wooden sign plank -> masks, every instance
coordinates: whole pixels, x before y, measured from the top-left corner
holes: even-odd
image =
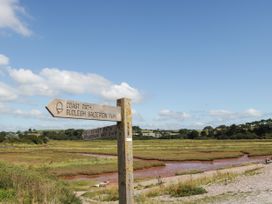
[[[46,107],[46,108],[50,113],[53,117],[64,118],[84,119],[89,120],[114,121],[121,121],[121,108],[119,107],[115,107],[111,106],[94,104],[88,103],[84,103],[71,100],[55,99],[49,103]]]

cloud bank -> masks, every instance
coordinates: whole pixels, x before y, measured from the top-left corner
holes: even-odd
[[[17,88],[21,94],[29,96],[33,96],[37,95],[44,96],[56,96],[62,93],[75,94],[73,95],[87,94],[91,94],[99,96],[107,100],[115,100],[119,98],[126,97],[131,98],[135,102],[139,102],[143,99],[140,93],[136,88],[131,87],[128,83],[124,82],[119,84],[115,84],[107,79],[99,75],[91,73],[83,73],[72,71],[62,70],[55,68],[46,68],[42,69],[39,73],[34,73],[29,69],[17,69],[9,68],[8,73],[11,79],[17,84]]]
[[[121,82],[120,84],[116,84],[100,75],[92,73],[84,73],[73,71],[64,70],[56,68],[43,68],[38,73],[34,73],[31,69],[19,68],[11,68],[6,66],[4,70],[6,75],[9,77],[11,86],[0,81],[0,101],[7,101],[14,100],[22,96],[43,96],[54,97],[62,94],[81,95],[94,95],[100,97],[105,100],[115,100],[124,97],[131,98],[136,104],[142,100],[142,95],[139,90],[131,86],[126,82]],[[0,62],[4,65],[8,65],[9,59],[4,55],[0,55]]]

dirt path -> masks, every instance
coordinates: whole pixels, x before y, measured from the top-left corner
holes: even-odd
[[[208,193],[201,195],[187,197],[181,198],[172,198],[168,196],[162,196],[156,199],[160,203],[182,203],[213,204],[266,204],[272,204],[272,164],[268,165],[262,165],[263,169],[259,170],[258,174],[248,176],[244,175],[239,177],[232,182],[225,184],[213,184],[208,186],[204,186]]]
[[[207,196],[210,196],[214,198],[212,202],[208,199],[208,203],[218,203],[227,204],[233,203],[240,204],[238,203],[259,204],[265,204],[272,203],[272,165],[267,165],[259,172],[261,173],[251,176],[243,176],[239,178],[233,182],[227,185],[212,185],[206,188],[208,192],[209,192]]]

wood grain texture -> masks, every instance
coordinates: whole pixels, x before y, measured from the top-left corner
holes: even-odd
[[[133,183],[133,157],[132,134],[132,121],[131,100],[125,98],[117,100],[117,106],[121,107],[121,111],[122,121],[117,123],[117,129],[118,151],[118,171],[119,193],[119,204],[133,204],[133,197],[134,193],[133,192],[134,188]]]

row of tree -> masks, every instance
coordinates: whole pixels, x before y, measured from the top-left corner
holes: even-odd
[[[237,125],[234,124],[229,126],[223,125],[213,128],[212,126],[208,126],[204,128],[200,131],[184,129],[179,130],[179,135],[176,136],[180,138],[197,139],[210,139],[208,138],[215,139],[271,139],[272,137],[272,119],[267,119],[269,120],[254,121],[254,122]]]
[[[82,134],[84,130],[82,129],[69,129],[65,130],[54,130],[42,131],[41,135],[50,139],[55,140],[82,140]]]
[[[28,143],[41,144],[46,143],[50,140],[81,140],[83,131],[82,129],[77,129],[57,130],[52,130],[38,131],[30,129],[26,131],[9,132],[5,132],[5,131],[0,132],[0,142],[19,143]]]
[[[173,131],[165,130],[153,130],[153,133],[160,139],[272,139],[272,119],[258,121],[237,125],[234,124],[229,126],[223,125],[213,128],[212,126],[208,126],[200,130],[185,129],[181,129],[175,133]],[[20,132],[22,131],[14,132],[0,132],[0,142],[19,142],[39,144],[45,143],[49,140],[82,140],[82,134],[84,130],[80,129],[54,130],[50,130],[38,131],[30,129],[28,131]],[[134,139],[155,139],[151,136],[143,136],[141,127],[133,126]]]
[[[153,130],[153,133],[160,139],[272,139],[272,118],[267,120],[255,121],[254,122],[237,125],[234,124],[229,126],[223,125],[214,128],[211,126],[206,127],[201,130],[185,129],[181,129],[175,133],[173,131],[165,130]],[[147,138],[149,139],[154,137],[149,137],[143,136],[141,127],[136,126],[133,129],[136,136],[135,139],[142,138]]]
[[[46,137],[41,135],[37,132],[30,129],[28,131],[20,132],[22,131],[12,132],[6,132],[4,131],[0,132],[0,142],[17,143],[24,143],[37,144],[41,144],[46,143],[50,140]]]

